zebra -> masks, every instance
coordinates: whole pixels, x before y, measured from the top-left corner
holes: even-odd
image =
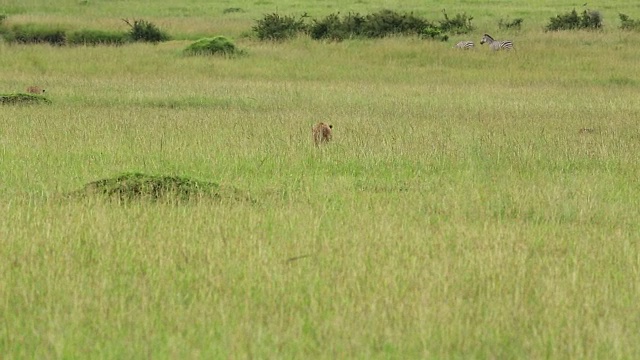
[[[491,50],[497,51],[498,50],[502,49],[507,50],[509,50],[513,49],[513,45],[512,41],[509,40],[503,41],[494,40],[489,34],[484,34],[484,35],[480,43],[481,44],[488,43]]]
[[[466,50],[469,49],[473,49],[475,45],[473,41],[461,41],[457,43],[454,48],[462,49]]]

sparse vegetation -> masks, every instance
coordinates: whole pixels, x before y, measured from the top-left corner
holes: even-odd
[[[129,42],[128,34],[121,32],[115,31],[87,30],[83,30],[71,32],[67,37],[66,41],[70,45],[122,45]]]
[[[465,13],[460,14],[456,14],[453,18],[449,18],[446,12],[443,9],[444,20],[439,21],[440,25],[436,28],[443,33],[453,34],[455,35],[466,34],[474,30],[475,28],[472,24],[473,17],[469,16]]]
[[[244,12],[245,12],[242,8],[236,7],[229,7],[231,8],[226,8],[223,10],[223,14],[235,13]]]
[[[517,18],[513,20],[508,20],[500,19],[498,25],[499,29],[504,30],[521,30],[522,22],[523,24],[523,19],[521,18]]]
[[[628,15],[620,13],[619,17],[621,21],[620,29],[624,30],[639,31],[640,31],[640,20],[631,19]]]

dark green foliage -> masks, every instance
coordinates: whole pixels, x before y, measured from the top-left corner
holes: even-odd
[[[627,30],[640,31],[640,20],[635,20],[624,14],[620,13],[619,16],[621,23],[620,29]]]
[[[126,173],[117,177],[100,180],[86,184],[82,189],[68,194],[72,198],[83,198],[101,196],[123,202],[128,202],[136,200],[161,201],[169,202],[176,201],[186,201],[203,199],[220,200],[252,201],[247,195],[234,188],[223,187],[216,183],[196,180],[184,177],[172,176],[160,176],[137,173]]]
[[[67,43],[70,45],[122,45],[128,42],[129,38],[127,34],[122,32],[112,32],[97,30],[81,30],[69,34],[67,37]]]
[[[500,19],[498,25],[499,29],[504,30],[520,30],[523,20],[522,18],[517,18],[512,21],[511,21]]]
[[[443,9],[444,19],[439,21],[440,25],[439,27],[440,31],[444,33],[455,34],[466,34],[474,30],[474,27],[471,23],[474,17],[467,16],[466,13],[460,14],[456,14],[454,18],[449,18],[446,12]]]
[[[435,39],[445,41],[449,38],[446,32],[456,32],[471,31],[471,18],[467,18],[466,15],[456,15],[456,20],[449,19],[441,22],[440,26],[434,24],[411,13],[403,14],[388,10],[383,10],[376,13],[364,16],[357,13],[349,13],[341,18],[339,13],[329,15],[321,20],[313,20],[308,31],[312,39],[341,40],[351,38],[378,38],[396,35],[417,35],[423,38]],[[445,23],[446,30],[441,27]]]
[[[66,42],[66,35],[65,30],[58,28],[50,28],[34,24],[22,24],[20,25],[15,25],[9,30],[4,33],[5,39],[9,42],[26,44],[43,43],[47,43],[53,45],[64,45]]]
[[[292,16],[281,16],[277,13],[273,13],[266,15],[255,24],[252,28],[258,39],[263,40],[278,41],[282,41],[293,37],[300,33],[306,32],[307,26],[305,23],[306,14],[302,15],[299,19]]]
[[[341,19],[339,13],[331,14],[320,20],[314,19],[309,27],[308,31],[311,38],[318,40],[322,39],[337,40],[339,41],[348,38],[352,38],[361,36],[363,32],[363,26],[366,21],[366,18],[357,13],[350,13],[342,18]]]
[[[599,11],[592,11],[584,10],[580,16],[575,9],[568,13],[559,15],[550,19],[550,23],[545,27],[546,31],[573,30],[583,29],[594,30],[602,28],[602,17]]]
[[[134,20],[133,24],[126,19],[123,19],[124,22],[128,24],[131,28],[128,34],[132,41],[141,42],[149,42],[154,43],[161,42],[169,40],[169,36],[161,30],[154,24],[150,22],[143,20]]]
[[[0,27],[3,23],[5,19],[6,21],[7,15],[3,14],[0,14]]]
[[[212,38],[206,38],[200,39],[187,47],[184,51],[185,54],[190,55],[219,55],[230,56],[240,54],[242,53],[231,40],[223,36],[217,36]]]
[[[41,95],[30,94],[20,93],[14,94],[0,94],[0,104],[7,105],[33,104],[48,104],[52,102],[45,97]]]
[[[391,35],[402,35],[421,34],[425,28],[429,25],[428,21],[411,13],[406,13],[402,14],[391,10],[381,10],[379,12],[367,15],[362,26],[362,33],[365,37],[372,38],[380,38]]]

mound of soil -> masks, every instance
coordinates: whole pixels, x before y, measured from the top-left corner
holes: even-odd
[[[126,173],[114,178],[103,179],[86,184],[83,188],[70,194],[76,197],[89,197],[102,196],[127,202],[138,200],[167,201],[189,201],[203,199],[221,200],[226,199],[240,201],[252,201],[247,195],[234,188],[223,187],[216,183],[195,180],[184,177],[170,176],[158,176],[139,173]]]
[[[50,104],[51,102],[49,99],[41,95],[22,93],[18,93],[14,94],[0,94],[0,104],[16,105],[23,104]]]

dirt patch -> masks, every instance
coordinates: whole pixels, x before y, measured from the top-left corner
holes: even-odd
[[[232,187],[222,186],[216,183],[196,180],[184,177],[150,175],[139,173],[126,173],[114,178],[102,179],[87,184],[81,189],[68,194],[72,197],[79,198],[103,197],[125,202],[149,200],[154,201],[173,202],[177,201],[218,200],[245,201],[254,202],[248,195],[239,190]]]
[[[50,104],[51,102],[49,99],[41,95],[30,94],[22,93],[17,93],[15,94],[0,94],[0,104],[10,105],[31,104]]]

